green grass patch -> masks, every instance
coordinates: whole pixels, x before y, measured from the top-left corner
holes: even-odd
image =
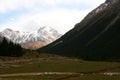
[[[15,67],[5,68],[0,69],[0,74],[13,73],[22,73],[37,72],[82,72],[86,73],[95,72],[120,72],[120,63],[116,62],[102,62],[88,61],[84,61],[76,59],[72,59],[61,57],[51,57],[47,58],[37,58],[26,62],[12,63],[12,65],[17,64],[15,65],[20,65],[19,67]]]
[[[1,76],[0,80],[120,80],[120,76],[107,76],[95,74],[90,74],[92,73],[109,72],[120,72],[120,63],[118,62],[111,62],[93,61],[86,61],[78,59],[72,58],[62,57],[57,55],[47,54],[39,54],[35,52],[32,53],[28,51],[29,52],[25,53],[23,57],[15,58],[17,57],[0,57],[0,74],[4,74],[21,73],[25,73],[42,72],[72,72],[89,73],[82,76],[78,75],[49,75],[31,76],[22,76],[6,77],[2,78]]]

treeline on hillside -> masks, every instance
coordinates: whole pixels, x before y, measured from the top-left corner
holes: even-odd
[[[0,41],[0,56],[6,56],[19,57],[23,55],[21,46],[19,44],[15,44],[10,41],[7,41],[6,37],[5,39],[4,37],[1,43]]]

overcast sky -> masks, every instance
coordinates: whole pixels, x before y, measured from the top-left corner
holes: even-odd
[[[4,30],[6,28],[10,28],[14,30],[29,31],[34,31],[38,29],[43,26],[50,27],[57,29],[59,32],[63,34],[69,30],[74,27],[74,25],[82,20],[85,16],[89,12],[98,6],[102,3],[106,1],[104,0],[0,0],[0,31]]]

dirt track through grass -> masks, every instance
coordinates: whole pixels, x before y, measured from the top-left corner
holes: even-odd
[[[87,73],[83,73],[69,72],[35,72],[37,73],[33,72],[35,73],[21,73],[7,74],[0,74],[0,77],[8,77],[21,76],[33,76],[46,75],[79,75],[79,76],[91,74],[92,75],[97,75],[95,74],[99,75],[98,74],[110,76],[120,76],[120,73],[116,72],[112,73],[114,72],[112,72],[98,73],[89,73],[85,74]]]

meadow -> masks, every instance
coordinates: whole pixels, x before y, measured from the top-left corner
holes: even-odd
[[[49,74],[43,75],[36,75],[28,76],[30,75],[20,76],[16,76],[0,77],[0,80],[34,80],[102,80],[120,80],[120,75],[111,76],[107,75],[104,75],[100,73],[111,72],[120,72],[120,63],[118,62],[114,62],[96,61],[85,61],[80,59],[72,58],[65,57],[56,55],[48,54],[42,53],[44,54],[33,53],[31,54],[26,54],[22,57],[21,58],[7,57],[0,57],[0,75],[7,74],[27,73],[31,73],[46,72],[64,72],[77,73],[81,73],[79,74],[68,74],[62,75],[64,74],[59,75],[55,74],[47,75]],[[81,75],[82,74],[84,75]]]

